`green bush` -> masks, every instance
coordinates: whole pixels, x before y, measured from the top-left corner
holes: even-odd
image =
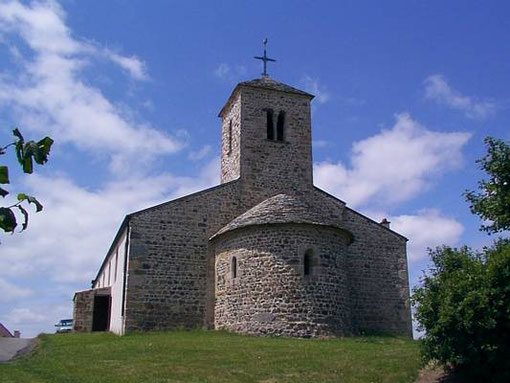
[[[460,249],[445,247],[429,250],[433,265],[424,276],[420,285],[414,289],[412,299],[415,310],[415,317],[419,325],[419,329],[426,331],[422,342],[424,361],[436,361],[474,381],[495,382],[510,382],[510,240],[497,240],[491,248],[484,248],[482,252],[476,252],[466,246]]]

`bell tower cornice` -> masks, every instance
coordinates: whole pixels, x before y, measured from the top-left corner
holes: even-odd
[[[219,112],[218,117],[223,118],[226,111],[229,107],[232,102],[232,100],[236,98],[237,93],[243,88],[255,88],[264,89],[287,93],[295,94],[305,96],[311,101],[315,96],[311,94],[288,85],[274,80],[268,77],[264,77],[255,79],[238,83],[227,100],[227,101],[223,107]]]

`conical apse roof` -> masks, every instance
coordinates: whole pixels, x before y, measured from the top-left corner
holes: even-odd
[[[244,227],[256,225],[292,223],[302,223],[336,227],[342,229],[338,220],[329,219],[298,197],[286,194],[279,194],[265,200],[247,211],[233,220],[221,229],[210,238],[211,239],[230,231]]]

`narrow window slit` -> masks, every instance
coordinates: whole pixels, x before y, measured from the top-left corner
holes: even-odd
[[[268,109],[266,110],[267,124],[267,139],[271,140],[275,140],[274,133],[273,112],[273,110],[269,109]]]
[[[313,273],[312,272],[313,250],[309,249],[305,252],[303,260],[303,272],[304,276],[309,276]]]
[[[277,135],[276,140],[279,141],[283,141],[284,139],[284,133],[285,117],[285,113],[284,111],[280,111],[278,115],[277,124]]]
[[[232,120],[229,121],[228,136],[228,154],[230,154],[232,150]]]
[[[231,264],[231,275],[233,279],[236,278],[237,278],[237,259],[236,257],[232,257]]]

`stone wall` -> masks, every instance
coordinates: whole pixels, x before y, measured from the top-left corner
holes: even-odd
[[[246,209],[241,205],[237,182],[235,181],[197,193],[136,213],[130,217],[130,248],[128,268],[125,327],[126,331],[142,330],[163,330],[181,327],[190,328],[212,324],[212,318],[214,307],[214,273],[209,260],[209,237]]]
[[[353,330],[358,333],[363,332],[382,332],[412,337],[411,317],[406,249],[406,239],[400,235],[349,208],[344,208],[342,218],[342,226],[354,235],[353,242],[348,249],[349,287],[352,306],[352,316]],[[317,205],[324,209],[335,210],[335,204],[340,208],[344,206],[342,202],[322,191],[316,189],[315,198]]]
[[[310,98],[302,95],[254,88],[242,88],[241,103],[242,112],[241,161],[241,176],[247,189],[255,191],[271,191],[275,194],[279,192],[291,191],[298,194],[312,186],[311,124],[310,119]],[[266,115],[265,109],[271,108],[276,115],[281,111],[285,111],[285,125],[284,142],[267,140]]]
[[[225,262],[233,253],[229,253],[229,245],[234,253],[243,247],[238,243],[222,244],[215,248],[211,247],[208,238],[233,219],[247,210],[256,201],[265,199],[271,194],[270,190],[240,194],[244,183],[240,180],[140,212],[131,217],[130,257],[126,309],[126,331],[206,326],[226,327],[243,332],[302,336],[367,332],[384,332],[410,336],[411,328],[405,238],[345,207],[343,202],[317,189],[304,189],[302,193],[318,213],[331,220],[338,220],[338,225],[353,233],[354,242],[340,251],[331,235],[309,239],[309,243],[317,242],[319,257],[328,257],[332,254],[345,254],[341,268],[337,270],[341,283],[324,283],[323,295],[330,288],[330,294],[342,300],[342,305],[338,304],[337,314],[327,310],[315,318],[307,313],[300,321],[280,315],[281,320],[296,323],[285,331],[281,325],[267,324],[268,315],[262,314],[262,320],[247,326],[249,315],[241,319],[227,315],[237,315],[235,305],[228,308],[233,299],[227,291],[228,284],[221,287],[219,274],[216,283],[216,313],[215,308],[215,275],[214,254]],[[279,283],[293,273],[291,268],[282,269],[281,264],[267,260],[266,270],[274,266],[273,274]],[[300,297],[291,294],[286,299],[301,308],[316,307],[320,311],[326,304],[311,305],[302,289]],[[281,246],[281,234],[264,236],[272,241],[265,243],[262,239],[251,244],[263,246]],[[299,279],[295,273],[287,290],[297,289]],[[249,256],[243,253],[238,261],[244,271],[250,263],[243,263]],[[288,247],[285,257],[298,257],[299,251]],[[216,263],[216,273],[225,273],[224,265]],[[255,248],[246,251],[255,255],[259,250]],[[242,282],[247,286],[259,280]],[[270,225],[271,231],[279,227]],[[245,301],[244,306],[246,310],[249,304]]]
[[[94,290],[89,290],[81,291],[75,293],[73,301],[74,301],[73,318],[73,331],[80,332],[88,332],[92,331],[93,314],[94,296],[95,295]]]
[[[351,332],[349,295],[347,277],[347,245],[349,238],[341,230],[324,226],[305,224],[281,224],[246,227],[224,234],[215,239],[216,261],[216,294],[215,327],[219,329],[224,328],[242,333],[293,336],[303,337],[341,335]],[[304,254],[310,250],[312,262],[307,276],[304,272]],[[237,267],[236,277],[233,276],[232,263],[235,256]]]
[[[221,149],[221,183],[229,182],[237,179],[240,177],[241,169],[240,170],[241,162],[240,158],[241,154],[241,93],[237,91],[234,94],[222,120]]]
[[[97,288],[76,292],[73,299],[74,304],[73,313],[73,331],[78,332],[91,332],[93,323],[94,299],[95,295],[109,295],[112,289],[108,288]]]

